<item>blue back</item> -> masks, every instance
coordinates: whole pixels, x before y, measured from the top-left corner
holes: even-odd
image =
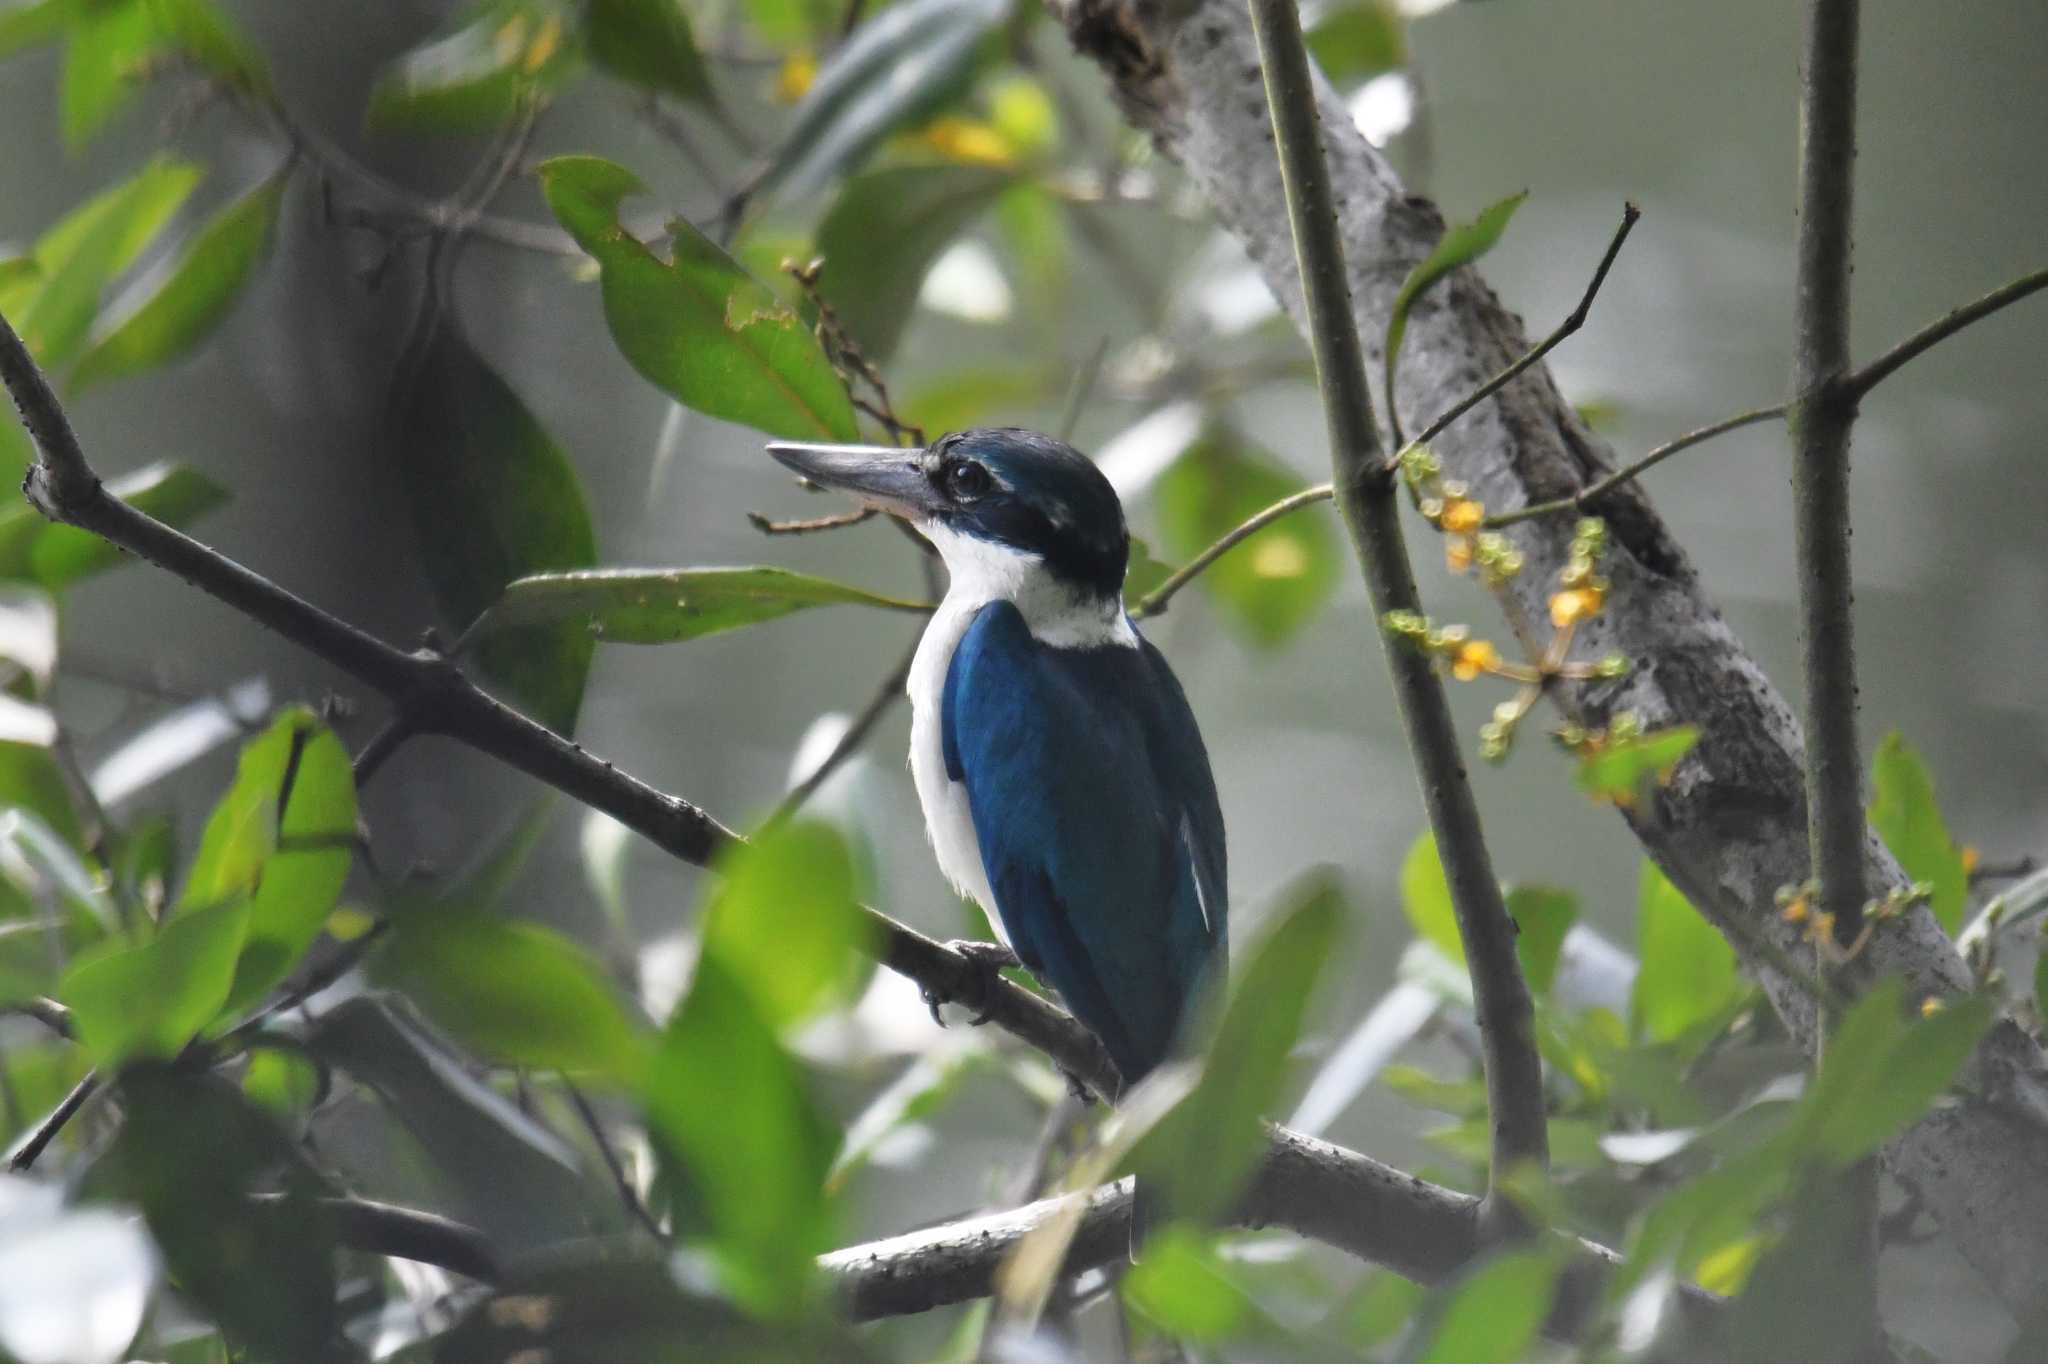
[[[1227,866],[1221,813],[1204,746],[1183,691],[1153,646],[1060,649],[1035,640],[1014,604],[996,601],[980,610],[952,656],[943,695],[942,734],[947,775],[966,786],[975,831],[1001,919],[1021,960],[1102,1040],[1128,1086],[1168,1056],[1206,979],[1224,971],[1227,943]]]

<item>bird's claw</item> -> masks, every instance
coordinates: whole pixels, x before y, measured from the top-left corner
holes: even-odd
[[[927,985],[921,992],[936,1024],[947,1027],[942,1012],[943,1004],[956,1002],[965,1003],[978,1010],[969,1025],[979,1027],[989,1022],[992,1016],[988,1004],[1000,971],[1022,964],[1010,948],[999,943],[963,939],[948,942],[946,946],[968,962],[975,982],[971,999],[950,996]]]

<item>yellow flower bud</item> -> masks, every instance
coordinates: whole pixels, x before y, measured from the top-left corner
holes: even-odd
[[[1500,661],[1498,651],[1492,643],[1482,640],[1466,642],[1457,651],[1452,664],[1453,675],[1460,681],[1469,681],[1497,666]]]

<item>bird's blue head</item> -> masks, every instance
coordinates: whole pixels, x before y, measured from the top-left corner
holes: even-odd
[[[1068,445],[1047,435],[1016,428],[976,428],[947,435],[925,449],[771,442],[768,449],[777,460],[814,483],[852,494],[863,502],[913,521],[945,547],[950,540],[991,545],[1038,560],[1059,582],[1079,594],[1114,600],[1120,593],[1128,555],[1128,536],[1120,501],[1108,480],[1090,460]]]

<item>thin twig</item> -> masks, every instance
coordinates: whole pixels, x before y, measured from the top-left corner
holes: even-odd
[[[1083,365],[1076,370],[1059,423],[1054,433],[1059,440],[1066,442],[1070,441],[1082,415],[1091,399],[1103,368],[1110,342],[1110,338],[1106,335],[1100,338]]]
[[[1470,409],[1514,380],[1583,326],[1589,315],[1591,307],[1624,243],[1641,215],[1634,202],[1625,202],[1622,218],[1577,306],[1551,333],[1496,375],[1460,400],[1405,444],[1403,451],[1427,445]]]
[[[9,1160],[9,1171],[18,1174],[30,1169],[48,1146],[99,1089],[101,1081],[98,1071],[88,1071],[33,1131],[16,1147]]]
[[[1485,527],[1495,529],[1545,515],[1584,510],[1599,497],[1636,478],[1675,454],[1732,430],[1785,416],[1789,405],[1781,403],[1736,414],[1691,431],[1653,449],[1640,459],[1608,475],[1570,496],[1527,506],[1487,518]]]
[[[659,1241],[667,1244],[668,1234],[640,1196],[612,1145],[600,1117],[577,1085],[564,1074],[559,1079],[571,1103],[592,1139],[619,1192],[622,1202],[630,1214]]]
[[[1392,610],[1419,610],[1420,598],[1404,543],[1396,486],[1381,451],[1361,343],[1355,323],[1318,111],[1316,82],[1307,57],[1294,0],[1250,0],[1309,324],[1307,328],[1322,393],[1339,496],[1379,620]],[[1491,862],[1442,681],[1428,656],[1382,633],[1382,642],[1469,965],[1482,1037],[1492,1130],[1490,1180],[1481,1218],[1489,1235],[1519,1229],[1523,1220],[1504,1192],[1516,1167],[1548,1168],[1546,1110],[1529,993],[1516,953],[1514,933]]]
[[[1863,396],[1897,370],[1949,336],[2048,286],[2048,267],[2019,278],[1986,294],[1973,302],[1959,307],[1910,336],[1847,377],[1842,387],[1858,398]]]
[[[873,506],[865,506],[851,511],[812,518],[775,521],[758,512],[746,512],[746,519],[759,532],[769,535],[800,535],[840,529],[864,523],[880,513]]]
[[[922,638],[921,633],[913,639],[896,666],[879,683],[874,693],[825,758],[788,793],[765,822],[764,828],[775,828],[795,815],[835,772],[860,749],[895,702],[904,696],[909,674]]]
[[[75,1037],[70,1010],[58,1001],[45,997],[38,996],[12,1002],[0,1008],[0,1015],[14,1015],[32,1019],[60,1038],[69,1040]]]
[[[1172,597],[1223,555],[1270,524],[1300,509],[1333,498],[1335,494],[1334,484],[1325,483],[1302,490],[1263,509],[1224,535],[1167,578],[1132,609],[1132,617],[1140,619],[1162,613]]]

